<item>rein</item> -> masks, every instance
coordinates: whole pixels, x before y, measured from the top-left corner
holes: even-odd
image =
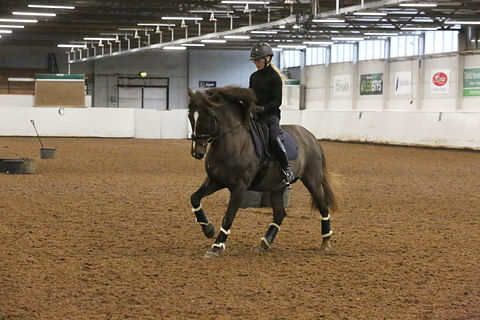
[[[219,135],[217,137],[211,138],[210,142],[212,142],[221,138],[230,133],[234,131],[243,125],[243,123],[240,123],[240,124],[231,129],[230,130]]]
[[[219,121],[216,115],[212,116],[211,115],[211,119],[210,132],[207,134],[193,134],[191,135],[191,139],[196,142],[200,142],[197,140],[207,139],[206,143],[201,143],[202,145],[206,145],[220,139],[221,138],[225,136],[234,131],[243,125],[243,123],[241,123],[233,128],[223,133],[216,135],[217,131],[219,131],[219,124],[218,126]]]

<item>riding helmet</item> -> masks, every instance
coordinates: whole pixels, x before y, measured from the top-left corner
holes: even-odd
[[[250,56],[250,60],[254,60],[264,58],[268,56],[273,56],[273,51],[271,47],[268,43],[264,42],[257,43],[251,50]]]

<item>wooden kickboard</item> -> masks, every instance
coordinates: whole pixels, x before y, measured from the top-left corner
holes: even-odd
[[[69,107],[85,107],[85,79],[83,74],[79,75],[47,74],[37,74],[35,78],[35,107],[50,107],[54,106]]]

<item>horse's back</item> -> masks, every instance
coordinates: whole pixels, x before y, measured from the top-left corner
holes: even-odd
[[[289,133],[289,134],[293,136],[297,143],[299,148],[303,145],[309,145],[313,143],[317,145],[316,139],[314,135],[308,130],[302,126],[298,125],[282,125],[281,128]]]
[[[297,144],[298,150],[298,156],[299,160],[303,163],[308,159],[318,159],[318,157],[323,158],[323,152],[315,136],[308,130],[302,126],[298,125],[281,125],[282,130],[287,131],[295,140]]]

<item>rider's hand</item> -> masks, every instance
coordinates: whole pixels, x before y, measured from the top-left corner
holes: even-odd
[[[253,109],[253,114],[260,114],[264,112],[265,110],[264,106],[255,106]]]

